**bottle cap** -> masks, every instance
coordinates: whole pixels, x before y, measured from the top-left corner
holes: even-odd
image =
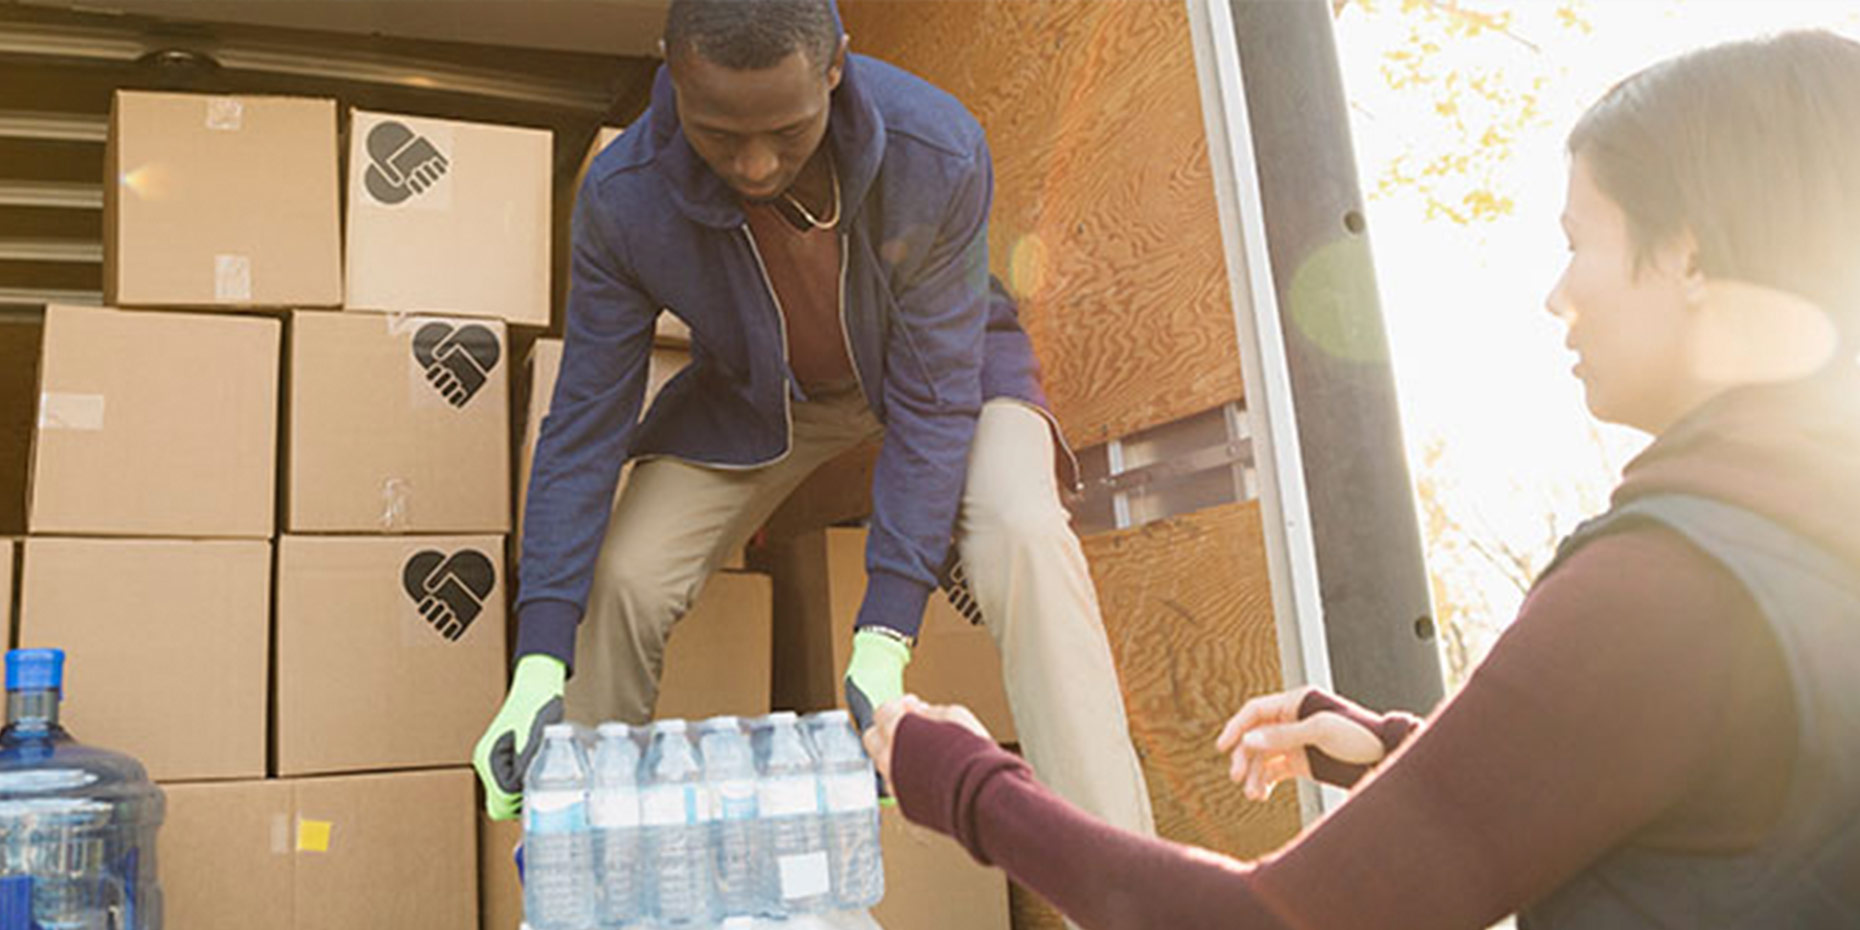
[[[701,727],[702,731],[736,730],[740,728],[740,721],[738,717],[731,715],[719,715],[708,718],[702,722]]]
[[[10,650],[6,655],[6,688],[8,692],[53,690],[62,691],[62,672],[65,656],[63,649],[47,648]]]
[[[684,719],[669,719],[660,721],[654,722],[654,729],[659,732],[672,733],[686,733],[687,723]]]
[[[600,724],[597,728],[597,735],[602,738],[631,738],[631,728],[626,724],[622,722],[609,721]]]
[[[543,733],[545,739],[572,739],[574,735],[574,725],[566,723],[546,724]]]

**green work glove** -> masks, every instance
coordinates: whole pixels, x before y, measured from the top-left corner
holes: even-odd
[[[911,647],[902,636],[869,628],[855,630],[853,646],[844,681],[847,703],[860,733],[872,727],[875,709],[903,695],[903,673],[911,658]]]
[[[846,701],[861,735],[872,726],[876,708],[903,695],[903,673],[911,658],[911,645],[900,635],[865,627],[856,631],[853,640],[853,647],[844,682]],[[890,805],[896,802],[880,778],[878,786],[881,804]]]
[[[520,657],[509,691],[501,709],[473,750],[473,764],[485,788],[487,813],[494,821],[516,818],[521,806],[524,775],[542,740],[543,727],[564,719],[563,696],[567,670],[563,661],[547,655],[531,654]]]

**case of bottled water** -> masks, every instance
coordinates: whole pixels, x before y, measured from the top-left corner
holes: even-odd
[[[661,720],[645,731],[610,722],[593,733],[568,724],[549,727],[526,782],[524,847],[519,854],[528,930],[828,930],[877,927],[864,912],[884,895],[874,773],[848,715],[841,711],[812,715],[805,721],[786,711],[751,720],[717,716],[694,726],[682,720]]]
[[[162,894],[156,870],[156,837],[164,815],[164,797],[138,761],[125,755],[76,743],[58,721],[65,653],[56,649],[25,649],[6,653],[7,722],[0,734],[0,930],[162,930]]]

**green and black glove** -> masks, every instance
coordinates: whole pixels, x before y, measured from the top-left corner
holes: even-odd
[[[844,682],[846,701],[858,731],[862,735],[872,726],[876,708],[903,695],[903,673],[911,658],[911,644],[904,636],[882,628],[869,627],[856,630],[853,640],[853,647]],[[895,804],[881,778],[878,785],[882,804]]]
[[[563,697],[567,670],[563,661],[547,655],[531,654],[520,658],[507,696],[499,712],[473,750],[473,764],[485,788],[487,813],[494,821],[516,818],[521,808],[524,773],[541,745],[544,726],[564,720]]]

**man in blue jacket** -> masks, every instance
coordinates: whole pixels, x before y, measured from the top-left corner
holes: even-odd
[[[1028,338],[986,263],[993,166],[981,126],[953,97],[888,64],[851,54],[831,0],[673,0],[667,18],[662,67],[646,114],[596,158],[579,193],[572,237],[572,280],[562,372],[535,453],[521,563],[517,664],[508,698],[474,753],[493,818],[515,815],[523,771],[545,723],[563,717],[565,696],[580,719],[649,719],[668,633],[712,574],[815,467],[862,441],[881,435],[866,565],[868,579],[845,685],[849,702],[860,715],[897,695],[927,600],[955,549],[1002,654],[1008,694],[1029,761],[1064,795],[1123,828],[1154,829],[1088,569],[1056,491],[1055,438]],[[663,310],[691,328],[693,359],[640,418],[655,319]],[[613,499],[621,467],[638,461],[619,500]]]

